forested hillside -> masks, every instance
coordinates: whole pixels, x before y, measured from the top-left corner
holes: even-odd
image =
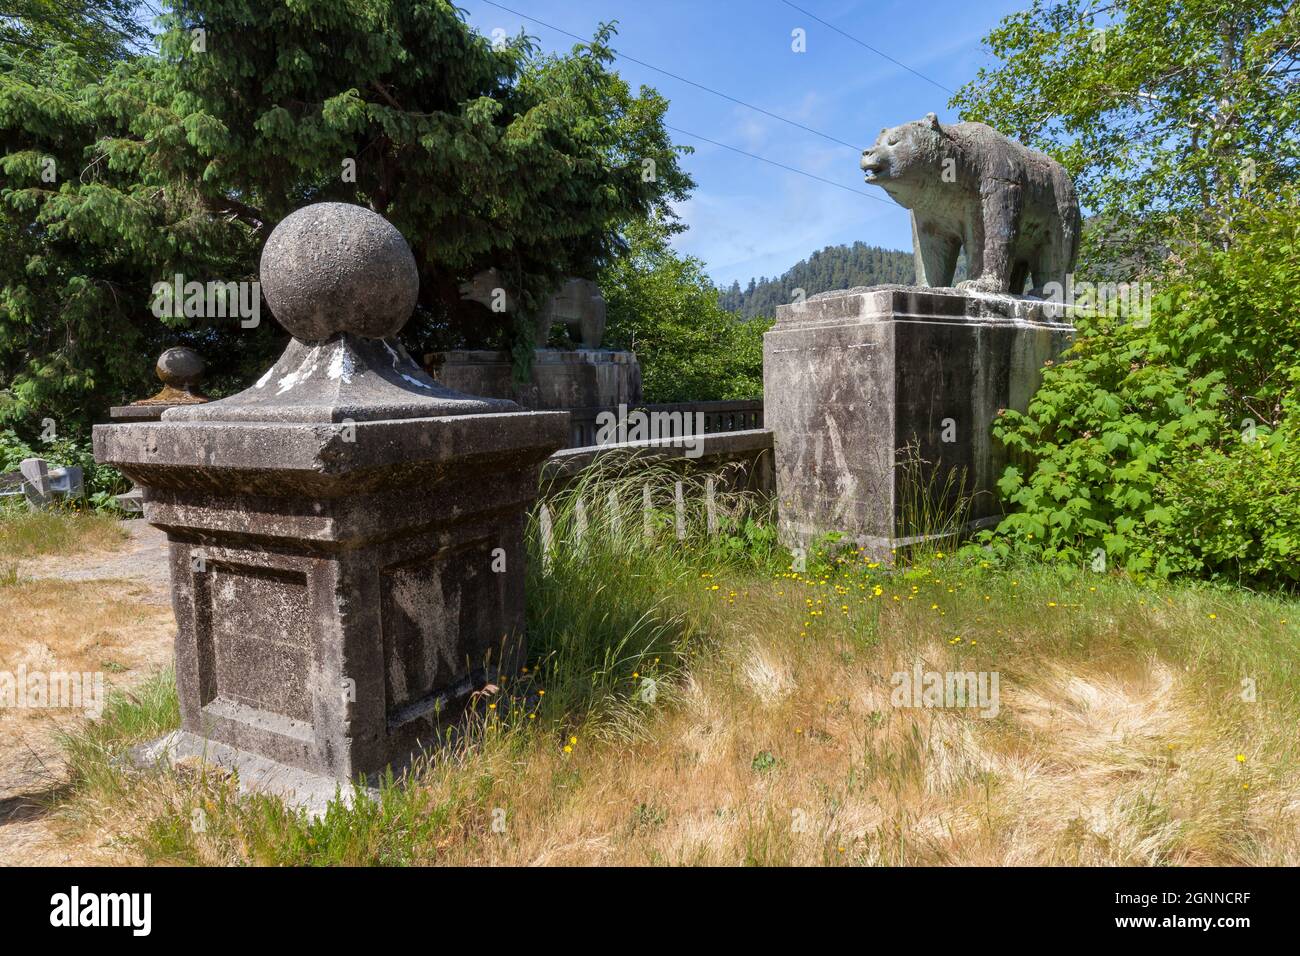
[[[776,306],[791,302],[794,289],[801,288],[809,296],[822,292],[859,286],[892,283],[911,284],[915,279],[912,252],[885,249],[857,242],[850,246],[841,245],[825,247],[796,264],[779,277],[752,279],[744,289],[737,281],[721,292],[719,304],[743,317],[774,316]]]

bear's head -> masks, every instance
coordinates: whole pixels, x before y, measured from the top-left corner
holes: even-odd
[[[863,152],[860,165],[866,174],[865,181],[890,191],[892,187],[907,186],[934,175],[944,147],[942,130],[935,113],[928,113],[923,119],[882,130],[873,146]]]

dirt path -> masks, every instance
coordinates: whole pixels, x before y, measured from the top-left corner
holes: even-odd
[[[129,688],[172,663],[175,624],[172,612],[165,535],[138,519],[124,523],[130,536],[118,550],[31,559],[18,562],[19,581],[0,590],[0,670],[13,674],[56,671],[103,674],[104,689]],[[87,718],[80,709],[0,708],[0,865],[93,864],[111,862],[107,849],[89,843],[71,843],[54,828],[48,814],[48,800],[66,778],[57,738],[60,731],[73,731]]]
[[[170,583],[166,537],[164,533],[147,524],[142,518],[121,522],[129,537],[121,548],[112,551],[72,556],[47,556],[18,562],[20,577],[74,581],[118,579],[129,580],[147,585],[150,590],[150,602],[170,606]]]

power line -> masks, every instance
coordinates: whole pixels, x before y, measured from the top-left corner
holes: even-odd
[[[861,190],[855,189],[817,175],[738,148],[670,125],[665,124],[665,128],[675,132],[748,157],[838,188],[862,197],[885,203],[896,208],[901,208],[886,200]]]
[[[721,148],[871,200],[884,203],[894,208],[900,208],[890,201],[792,166],[782,163],[665,123],[665,128],[677,133]],[[616,56],[715,95],[722,98],[859,152],[861,148],[837,138],[711,88],[618,51],[613,51]],[[579,35],[508,7],[493,0],[481,0],[487,4],[583,43],[588,41]]]
[[[820,23],[828,28],[920,78],[943,90],[951,95],[956,95],[955,91],[912,68],[825,20],[787,0],[780,0],[786,5],[808,17]]]
[[[710,93],[726,100],[853,150],[860,153],[862,148],[810,127],[687,78],[663,69],[619,51],[613,51],[615,56]],[[588,40],[571,32],[505,6],[492,0],[482,0],[484,3],[584,43]]]

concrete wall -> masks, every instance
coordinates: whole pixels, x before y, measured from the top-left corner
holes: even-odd
[[[535,353],[530,381],[523,384],[515,381],[510,353],[484,350],[463,350],[425,354],[424,367],[430,376],[446,387],[465,394],[515,400],[525,408],[541,410],[564,410],[597,406],[638,405],[642,399],[641,372],[634,353],[626,351],[537,349]]]

